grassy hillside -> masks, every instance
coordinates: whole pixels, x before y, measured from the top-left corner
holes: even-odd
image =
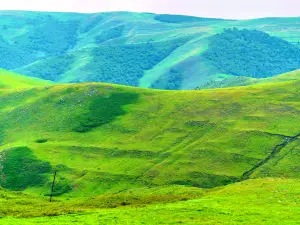
[[[50,84],[52,83],[50,81],[46,81],[39,79],[35,78],[31,78],[17,74],[16,73],[1,69],[0,70],[0,89],[19,88],[28,88],[38,86],[44,86]]]
[[[222,33],[224,28],[233,28],[233,27],[259,30],[283,39],[296,46],[299,41],[299,27],[297,22],[300,18],[270,18],[254,20],[243,20],[239,21],[193,17],[176,15],[159,15],[148,13],[141,13],[119,12],[90,14],[25,12],[19,11],[1,11],[0,16],[0,49],[5,53],[0,61],[0,67],[13,70],[19,73],[57,82],[85,82],[98,81],[144,87],[151,87],[165,89],[192,89],[211,81],[222,80],[226,78],[218,75],[224,71],[203,57],[203,53],[211,47],[210,37],[218,33]],[[288,72],[288,68],[282,67],[284,70],[278,72]],[[254,74],[245,74],[250,76]]]
[[[273,224],[282,220],[292,223],[299,220],[297,212],[298,199],[296,193],[299,192],[298,153],[300,142],[300,129],[294,125],[299,123],[300,106],[299,99],[300,76],[299,70],[276,78],[269,78],[269,82],[245,87],[241,87],[195,91],[162,91],[98,83],[64,84],[22,89],[1,89],[0,95],[0,185],[7,190],[0,190],[0,206],[1,224],[33,224],[37,223],[56,224],[81,223],[94,224],[98,221],[107,224],[158,224],[165,223],[216,224],[226,221],[230,224],[257,223]],[[57,172],[54,194],[54,204],[47,203],[50,192],[54,171]]]
[[[93,202],[87,205],[75,203],[66,203],[58,202],[50,204],[45,201],[18,195],[8,194],[3,194],[8,200],[1,199],[2,206],[1,211],[5,211],[6,216],[0,219],[1,224],[5,225],[18,224],[26,225],[41,224],[59,225],[80,224],[85,224],[92,225],[100,223],[107,224],[149,224],[153,225],[160,224],[271,224],[282,224],[282,220],[286,224],[296,224],[300,222],[299,213],[299,199],[298,194],[300,189],[299,180],[291,179],[256,179],[208,191],[202,191],[202,196],[198,196],[198,199],[169,203],[150,205],[139,207],[135,205],[130,205],[114,208],[107,208],[97,209]],[[12,202],[15,207],[5,207],[8,201]],[[166,193],[165,190],[155,191],[162,194]],[[147,191],[142,194],[147,196]],[[28,206],[23,206],[25,202]],[[49,217],[51,214],[56,216]]]
[[[295,80],[262,84],[253,86],[226,89],[199,91],[158,91],[132,88],[106,84],[92,84],[56,85],[19,91],[1,92],[0,101],[5,103],[0,105],[0,142],[4,160],[2,171],[6,178],[2,183],[7,189],[15,189],[16,185],[23,184],[19,189],[44,195],[48,194],[52,171],[57,170],[59,175],[59,188],[56,195],[65,194],[71,197],[121,191],[125,189],[148,186],[180,184],[206,188],[218,186],[258,176],[266,176],[270,173],[277,177],[276,169],[269,166],[275,156],[290,154],[290,149],[298,144],[299,129],[295,126],[299,121],[299,71],[296,71]],[[34,185],[13,173],[16,164],[24,168],[30,167],[42,178]],[[299,177],[287,164],[287,177]],[[18,152],[28,151],[26,161]],[[267,168],[258,172],[263,167]],[[277,163],[278,168],[282,165]],[[12,183],[7,182],[11,179]]]

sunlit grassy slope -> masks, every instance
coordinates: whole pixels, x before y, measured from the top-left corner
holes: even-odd
[[[93,224],[97,223],[112,224],[170,224],[174,223],[193,224],[279,224],[283,219],[288,225],[299,222],[298,214],[299,170],[300,131],[299,127],[300,103],[300,75],[298,70],[263,84],[241,87],[195,91],[160,91],[107,84],[91,83],[55,85],[23,89],[0,89],[0,184],[7,191],[1,190],[0,224],[34,224],[38,223],[51,224]],[[56,184],[54,191],[54,203],[50,204],[47,201],[54,171],[57,171]]]
[[[0,89],[19,88],[28,88],[38,86],[44,86],[50,84],[52,83],[50,81],[46,81],[35,78],[31,78],[14,73],[6,70],[0,69]]]
[[[110,207],[102,203],[111,201],[116,202],[118,198],[107,198],[91,200],[87,203],[79,202],[57,202],[50,204],[43,200],[19,194],[5,193],[1,192],[1,216],[0,223],[4,225],[21,225],[46,224],[52,225],[85,224],[89,225],[100,224],[149,224],[153,225],[162,224],[271,224],[298,224],[300,220],[299,213],[299,196],[300,184],[299,180],[291,179],[258,179],[256,180],[251,180],[208,191],[204,191],[198,195],[197,199],[186,201],[180,201],[173,203],[152,204],[142,207],[132,204],[132,200],[128,197],[127,206],[104,208],[96,208],[99,207]],[[156,197],[161,198],[166,192],[164,190],[156,192]],[[149,194],[144,190],[139,190],[141,195],[146,196]],[[139,195],[135,195],[134,199],[138,199]]]
[[[214,187],[258,176],[267,176],[271,173],[275,176],[299,177],[297,173],[282,160],[276,162],[276,157],[289,156],[293,148],[298,148],[299,122],[299,70],[293,76],[294,80],[283,82],[274,82],[246,87],[242,87],[200,91],[158,91],[105,84],[92,83],[88,84],[58,85],[6,92],[2,90],[0,98],[0,125],[1,129],[0,140],[5,166],[2,172],[6,174],[6,180],[1,185],[9,189],[18,189],[33,193],[48,194],[52,170],[57,170],[61,181],[57,195],[65,194],[71,196],[87,196],[139,187],[176,184],[203,187]],[[16,165],[24,169],[30,166],[31,170],[26,169],[27,173],[34,172],[39,179],[33,182],[28,178],[19,178],[11,168]],[[21,161],[22,151],[26,152],[26,160]],[[276,167],[268,165],[275,160]],[[293,156],[291,162],[296,162],[297,157]]]

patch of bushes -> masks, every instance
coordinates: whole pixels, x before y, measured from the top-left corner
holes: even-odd
[[[29,32],[19,37],[15,41],[10,43],[1,36],[0,37],[0,53],[1,51],[0,66],[2,68],[9,69],[16,69],[30,64],[45,57],[56,56],[66,53],[66,51],[72,48],[76,45],[77,41],[77,32],[79,25],[79,21],[73,20],[65,22],[60,21],[50,17],[45,21],[39,20],[34,24],[34,29],[29,30]],[[47,75],[42,76],[46,77]]]
[[[40,143],[40,144],[48,142],[48,139],[39,139],[34,142],[39,143]]]
[[[13,148],[3,152],[1,152],[0,169],[0,182],[1,186],[7,189],[16,191],[23,190],[29,187],[34,186],[39,186],[45,183],[47,179],[45,175],[51,171],[51,167],[49,163],[39,160],[32,152],[29,148],[25,147],[19,147],[17,148]]]
[[[61,178],[56,182],[55,183],[52,195],[55,196],[59,196],[61,195],[69,192],[72,191],[72,187],[69,183],[65,178]],[[47,186],[49,190],[51,190],[52,184],[52,182],[48,182]],[[45,196],[50,196],[50,193],[46,193]]]
[[[139,79],[144,76],[144,71],[150,69],[171,54],[174,50],[187,42],[191,38],[181,38],[175,40],[160,42],[151,42],[139,44],[115,45],[104,45],[94,48],[92,52],[76,52],[76,54],[67,54],[46,59],[38,62],[27,67],[15,70],[16,72],[48,80],[56,81],[60,82],[63,78],[61,76],[72,67],[76,57],[82,54],[91,54],[92,60],[88,62],[85,66],[80,69],[80,73],[83,76],[75,76],[69,82],[103,82],[135,86],[139,86]]]
[[[45,59],[38,62],[33,65],[24,68],[18,69],[15,71],[29,76],[36,77],[47,80],[55,81],[59,81],[61,79],[61,75],[62,75],[67,71],[72,68],[75,58],[73,55],[69,54],[65,54],[65,55],[58,56]]]
[[[144,76],[144,71],[150,69],[171,54],[176,49],[188,41],[190,38],[182,38],[174,40],[162,42],[150,42],[142,44],[127,45],[103,46],[94,49],[93,54],[93,60],[85,66],[84,71],[94,71],[89,77],[89,81],[97,81],[135,86],[139,86],[139,79]]]
[[[249,30],[245,29],[241,30],[235,29],[225,29],[223,33],[215,35],[211,39],[210,48],[203,54],[206,58],[212,61],[215,66],[219,68],[222,73],[240,76],[245,76],[257,78],[261,78],[268,77],[280,74],[300,68],[300,49],[286,41],[276,37],[273,37],[263,32],[255,30]]]
[[[162,76],[151,85],[151,88],[159,89],[174,90],[179,90],[181,87],[183,80],[183,73],[179,70],[175,68],[172,68],[166,75]]]
[[[230,184],[239,181],[239,178],[231,176],[220,175],[203,173],[204,172],[196,172],[196,171],[188,174],[188,179],[184,180],[173,181],[172,184],[181,185],[191,186],[205,188],[211,188]]]
[[[97,44],[100,44],[106,41],[117,38],[121,37],[124,29],[125,27],[125,25],[120,25],[106,30],[104,31],[99,35],[95,37],[95,40]]]
[[[92,101],[86,113],[81,114],[76,120],[78,123],[73,129],[73,131],[78,132],[87,132],[95,128],[111,122],[115,120],[119,116],[123,115],[126,113],[123,107],[124,105],[131,104],[137,101],[139,95],[134,93],[112,93],[110,97],[103,96],[99,96]]]
[[[46,23],[41,25],[37,23],[37,28],[31,31],[22,37],[22,39],[18,41],[18,46],[23,46],[27,49],[33,51],[42,52],[49,56],[59,55],[65,53],[69,49],[73,48],[76,44],[77,40],[77,36],[76,34],[79,27],[79,21],[74,20],[74,21],[71,20],[66,22],[58,21],[60,20],[51,19]]]
[[[17,46],[12,44],[11,44],[0,35],[0,50],[1,54],[0,61],[0,68],[11,69],[26,65],[35,61],[37,58],[32,52],[31,50],[26,51],[26,48]]]

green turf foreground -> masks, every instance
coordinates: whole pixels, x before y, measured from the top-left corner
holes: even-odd
[[[74,212],[81,209],[79,205],[73,205],[68,214],[59,216],[42,216],[47,207],[53,212],[62,210],[66,207],[68,207],[68,203],[54,203],[50,208],[48,203],[24,199],[20,200],[9,200],[17,203],[16,207],[13,202],[9,207],[18,208],[21,212],[17,215],[21,218],[12,217],[9,211],[7,217],[0,218],[0,224],[10,224],[8,225],[21,224],[27,225],[36,224],[59,224],[63,225],[74,224],[85,224],[89,225],[100,224],[299,224],[300,220],[300,198],[299,194],[300,188],[300,181],[291,179],[261,179],[251,180],[203,192],[203,197],[193,200],[185,201],[181,201],[174,203],[148,205],[143,207],[125,206],[108,209],[90,209],[75,213]],[[28,217],[28,213],[39,211],[39,217]],[[1,199],[1,204],[8,201]],[[38,211],[42,204],[43,206],[42,210]],[[21,200],[24,205],[20,205]]]

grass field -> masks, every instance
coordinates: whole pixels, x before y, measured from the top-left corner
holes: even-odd
[[[220,188],[204,191],[197,199],[180,201],[173,203],[168,203],[148,204],[144,206],[127,205],[115,208],[97,208],[101,203],[101,199],[97,204],[93,206],[93,202],[89,204],[55,202],[50,204],[42,200],[34,200],[28,196],[16,199],[16,196],[11,196],[5,200],[1,200],[2,205],[1,212],[6,212],[5,217],[0,218],[0,223],[12,225],[17,224],[60,224],[64,225],[71,224],[155,224],[283,224],[298,224],[300,220],[299,215],[299,180],[287,179],[278,179],[268,178],[266,179],[257,179],[235,184]],[[7,210],[7,202],[10,202],[10,208],[15,210]],[[65,215],[58,215],[61,213]]]
[[[46,86],[26,87],[20,84],[0,89],[0,183],[6,190],[0,190],[0,224],[149,224],[280,224],[283,220],[287,224],[298,224],[299,156],[300,131],[298,126],[300,110],[300,85],[299,70],[267,80],[261,84],[231,88],[188,91],[162,91],[96,83],[70,84],[50,84],[46,82]],[[47,203],[54,171],[58,173],[54,192],[54,203]],[[10,80],[19,75],[7,75],[4,80]],[[32,80],[28,79],[22,82],[27,83]]]

